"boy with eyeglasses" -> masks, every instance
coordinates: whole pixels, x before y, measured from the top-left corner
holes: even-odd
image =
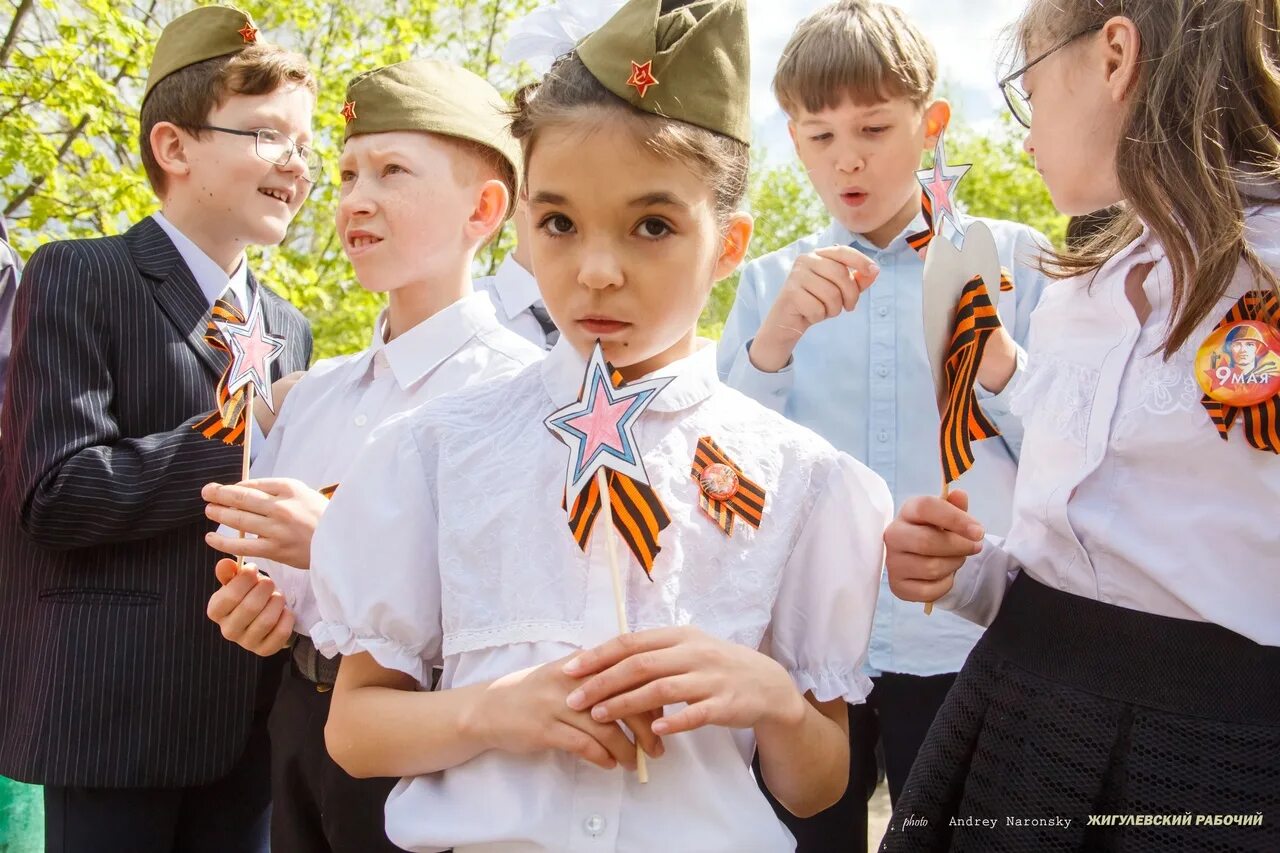
[[[266,851],[270,792],[266,719],[281,661],[261,659],[223,640],[202,614],[215,588],[201,486],[212,479],[238,479],[243,448],[210,440],[194,428],[215,406],[215,389],[227,359],[203,340],[215,301],[223,298],[247,313],[256,299],[269,332],[287,340],[272,378],[306,368],[312,347],[309,327],[298,311],[254,280],[244,253],[249,245],[278,244],[309,191],[317,163],[308,149],[317,87],[303,57],[263,43],[251,19],[236,9],[206,5],[171,22],[156,46],[141,109],[141,156],[161,209],[117,237],[51,242],[33,253],[18,294],[7,404],[3,409],[0,490],[0,774],[44,785],[48,851],[158,853],[169,851]],[[270,413],[262,407],[252,428],[269,427]]]

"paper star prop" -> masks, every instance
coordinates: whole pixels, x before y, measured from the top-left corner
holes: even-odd
[[[641,98],[645,97],[649,88],[660,83],[652,74],[652,59],[640,65],[633,60],[631,60],[632,71],[626,85],[634,87],[638,92]]]
[[[227,394],[233,394],[250,384],[273,412],[274,408],[271,387],[271,364],[285,352],[285,338],[267,332],[259,298],[253,297],[250,313],[243,324],[230,321],[219,321],[217,325],[227,343],[232,360],[228,370],[226,382]]]
[[[241,35],[245,44],[255,44],[257,41],[258,30],[250,24],[246,23],[244,27],[237,32]]]
[[[357,118],[355,107],[356,105],[354,101],[345,101],[341,113],[346,123],[349,123]]]
[[[953,166],[946,161],[943,137],[940,135],[935,149],[934,168],[917,171],[916,176],[931,203],[935,233],[941,233],[943,219],[949,220],[955,229],[960,230],[954,203],[954,194],[956,186],[969,170],[972,164]]]
[[[645,484],[648,480],[634,434],[637,419],[672,378],[662,377],[625,384],[615,388],[612,379],[612,372],[597,341],[588,364],[580,399],[555,412],[545,420],[546,426],[570,448],[570,459],[566,471],[566,497],[571,503],[601,468],[612,470]]]

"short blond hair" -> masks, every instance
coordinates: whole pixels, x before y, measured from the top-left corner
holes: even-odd
[[[773,80],[774,95],[785,112],[794,117],[801,109],[813,113],[838,106],[850,98],[858,103],[870,103],[902,97],[921,107],[932,98],[938,71],[937,56],[931,44],[900,8],[872,0],[841,0],[823,8],[799,23],[784,50]]]

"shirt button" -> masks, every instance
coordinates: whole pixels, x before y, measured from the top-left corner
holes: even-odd
[[[601,815],[592,815],[585,820],[583,825],[586,833],[593,838],[598,837],[604,832],[607,825],[606,821]]]
[[[876,367],[876,373],[879,377],[883,378],[888,376],[890,371],[888,367],[884,365]]]
[[[884,443],[888,443],[890,436],[888,431],[883,430],[879,432],[877,437],[879,442]]]
[[[877,311],[879,317],[885,317],[889,314],[889,309],[885,306],[880,306]]]
[[[363,414],[358,414],[354,419],[354,424],[358,427],[363,427],[367,422],[367,416]]]

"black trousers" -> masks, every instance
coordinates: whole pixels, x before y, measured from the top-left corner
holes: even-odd
[[[261,709],[239,763],[225,777],[205,785],[183,788],[129,788],[114,789],[48,786],[44,787],[46,853],[257,853],[267,853],[271,810],[270,755],[266,710]]]
[[[272,747],[271,781],[274,800],[270,832],[272,853],[393,853],[400,850],[385,837],[384,802],[398,779],[355,779],[342,770],[328,755],[323,734],[333,692],[327,686],[311,683],[289,666],[283,675],[270,720]]]
[[[886,673],[873,680],[876,685],[865,704],[849,706],[850,747],[851,753],[849,786],[840,801],[813,817],[802,819],[791,815],[766,790],[765,794],[778,815],[797,839],[797,853],[863,853],[868,844],[867,803],[874,793],[878,778],[877,744],[882,749],[891,798],[896,800],[902,789],[921,744],[956,675],[922,676]],[[757,777],[763,784],[757,763]]]

